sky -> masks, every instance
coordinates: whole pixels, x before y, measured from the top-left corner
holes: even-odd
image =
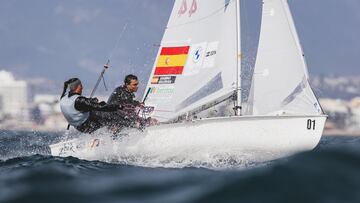
[[[73,77],[80,77],[86,86],[93,86],[104,64],[110,59],[110,68],[105,75],[107,86],[111,88],[121,84],[124,76],[130,73],[138,75],[142,84],[146,84],[155,59],[157,51],[173,5],[174,0],[48,0],[0,0],[0,69],[11,71],[16,78],[30,80],[41,83],[45,81],[55,84],[50,88],[57,88],[67,79]],[[310,74],[316,75],[323,74],[334,74],[343,75],[360,74],[360,13],[360,0],[289,0],[290,6],[307,61]],[[249,45],[251,50],[256,50],[256,46],[251,47],[257,39],[261,4],[260,0],[242,0],[242,21],[246,36],[243,40],[245,45]]]

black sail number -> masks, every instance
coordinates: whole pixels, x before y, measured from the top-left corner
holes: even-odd
[[[307,122],[307,129],[310,130],[315,130],[316,123],[315,120],[308,119]]]

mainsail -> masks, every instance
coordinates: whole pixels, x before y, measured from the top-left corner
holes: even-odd
[[[156,118],[161,121],[168,121],[195,109],[199,108],[209,103],[224,99],[232,95],[236,89],[237,76],[237,42],[236,44],[237,31],[236,0],[176,0],[166,29],[162,40],[156,60],[145,91],[149,91],[146,103],[147,106],[152,106],[154,110],[151,116]]]
[[[259,44],[253,78],[249,102],[250,110],[246,114],[257,115],[275,115],[286,114],[309,115],[317,115],[322,114],[321,108],[308,82],[308,73],[304,57],[290,11],[286,0],[264,0],[263,4],[262,19]]]

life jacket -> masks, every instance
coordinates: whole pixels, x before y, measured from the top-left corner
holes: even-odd
[[[75,100],[81,95],[73,95],[70,97],[69,98],[67,93],[60,101],[60,107],[63,114],[66,119],[71,126],[77,127],[84,123],[89,117],[90,113],[88,112],[82,112],[75,109]]]

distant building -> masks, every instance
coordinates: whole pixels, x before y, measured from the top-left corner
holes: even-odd
[[[349,104],[352,111],[352,114],[350,128],[355,130],[359,130],[360,128],[360,97],[354,97],[350,102],[350,104]]]
[[[3,102],[3,97],[4,96],[0,95],[0,120],[1,122],[4,118],[4,114],[5,115],[3,111],[4,107]]]
[[[351,115],[351,110],[348,105],[348,102],[343,100],[337,99],[326,99],[324,98],[319,100],[326,114],[329,116],[327,121],[327,125],[331,128],[344,129],[348,127]]]
[[[45,122],[47,118],[59,112],[60,111],[56,108],[61,108],[57,106],[59,106],[58,97],[57,95],[42,94],[38,94],[34,96],[32,105],[30,113],[31,120],[37,124],[40,125],[44,125]]]
[[[61,113],[59,101],[59,95],[43,94],[38,94],[34,96],[34,104],[36,104],[39,108],[41,112],[44,116],[51,115],[55,113]]]
[[[57,131],[66,129],[68,123],[67,122],[61,112],[59,100],[59,95],[43,94],[36,94],[34,97],[32,112],[31,116],[33,120],[38,126],[44,130],[46,130]]]
[[[27,93],[27,83],[24,81],[14,79],[13,75],[9,72],[0,69],[0,82],[1,80],[0,87],[0,116],[7,116],[24,120],[28,119]]]

